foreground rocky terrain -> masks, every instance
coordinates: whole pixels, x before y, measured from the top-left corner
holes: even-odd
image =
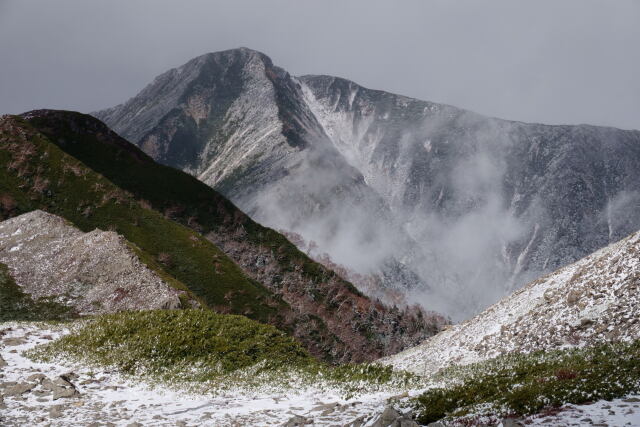
[[[458,108],[365,88],[353,82],[330,76],[292,76],[261,53],[243,48],[203,55],[161,75],[128,102],[94,114],[161,163],[183,169],[227,196],[262,224],[301,235],[309,254],[319,259],[326,251],[333,261],[359,274],[371,275],[385,287],[398,287],[429,309],[444,312],[461,321],[535,278],[568,264],[639,229],[640,132],[590,126],[551,126],[513,122],[486,117]]]
[[[416,426],[408,399],[419,394],[424,389],[392,390],[346,396],[342,391],[330,388],[284,389],[279,392],[241,389],[224,393],[195,393],[186,389],[133,379],[119,374],[113,370],[61,360],[53,363],[36,362],[24,356],[24,351],[50,342],[69,333],[68,325],[7,322],[0,325],[0,423],[4,426],[40,425],[45,426],[183,426],[282,426],[289,427],[309,425],[363,427]],[[562,426],[634,426],[640,422],[640,395],[629,395],[622,398],[583,405],[569,405],[548,410],[532,416],[516,418],[479,418],[477,423],[434,423],[433,427],[469,425],[498,425],[511,427],[521,425]]]
[[[280,392],[240,389],[223,393],[195,393],[185,389],[138,381],[119,375],[112,370],[62,361],[58,363],[36,363],[24,357],[23,352],[40,344],[45,344],[68,333],[68,327],[28,323],[6,323],[0,325],[0,409],[0,422],[4,426],[37,425],[65,426],[80,425],[103,426],[138,426],[142,425],[185,426],[206,425],[210,426],[273,425],[349,425],[360,426],[379,417],[380,405],[384,409],[386,399],[392,396],[391,392],[382,392],[360,395],[356,398],[346,398],[341,391],[314,387],[303,390],[284,389]]]

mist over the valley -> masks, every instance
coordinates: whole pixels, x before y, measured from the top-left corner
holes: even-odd
[[[261,53],[245,48],[204,55],[162,75],[129,102],[95,114],[158,161],[187,171],[225,195],[256,220],[273,228],[302,236],[291,236],[302,250],[342,272],[367,293],[396,304],[420,304],[426,309],[441,312],[457,321],[468,318],[529,281],[572,262],[640,228],[639,199],[634,190],[640,186],[638,132],[590,126],[552,126],[495,119],[450,106],[368,89],[348,80],[330,76],[292,76]],[[151,113],[158,106],[168,113],[160,117]]]

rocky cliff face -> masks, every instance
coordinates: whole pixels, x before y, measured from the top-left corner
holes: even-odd
[[[179,298],[184,292],[173,288],[145,265],[132,250],[124,238],[115,233],[96,230],[84,233],[59,217],[37,210],[0,222],[0,262],[6,264],[17,285],[34,299],[50,297],[73,308],[78,314],[99,314],[127,310],[170,309],[183,307]]]
[[[640,339],[640,298],[638,292],[640,285],[640,231],[629,236],[553,273],[532,282],[510,296],[493,305],[477,316],[461,324],[453,326],[418,346],[386,359],[381,362],[420,374],[430,375],[447,366],[467,364],[489,359],[510,352],[526,353],[536,351],[588,346],[604,342],[627,342]]]
[[[255,219],[270,226],[300,234],[313,249],[310,254],[319,258],[326,251],[334,261],[360,273],[384,278],[385,286],[398,287],[411,295],[408,299],[463,319],[534,278],[573,261],[640,228],[640,173],[635,166],[640,159],[640,132],[588,126],[549,126],[492,119],[453,107],[368,89],[346,80],[328,76],[294,77],[274,65],[265,55],[245,48],[204,55],[164,74],[127,103],[94,114],[160,162],[181,168],[228,196]]]

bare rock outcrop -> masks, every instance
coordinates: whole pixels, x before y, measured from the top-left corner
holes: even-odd
[[[0,262],[7,265],[17,285],[34,298],[53,297],[58,301],[73,307],[79,314],[97,314],[128,310],[179,308],[181,291],[173,288],[142,262],[126,240],[115,232],[96,230],[84,233],[60,217],[42,211],[36,210],[0,223]]]

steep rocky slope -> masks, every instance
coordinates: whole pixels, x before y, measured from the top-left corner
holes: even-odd
[[[299,82],[261,53],[242,48],[198,57],[161,75],[138,95],[122,105],[94,114],[127,139],[135,143],[157,161],[186,171],[224,194],[256,220],[273,228],[297,232],[342,263],[361,272],[372,272],[386,276],[388,283],[410,288],[421,281],[410,274],[402,275],[393,274],[394,269],[408,269],[402,262],[400,247],[409,247],[414,243],[393,218],[393,214],[380,196],[364,182],[362,174],[348,163],[333,145],[306,101]],[[393,239],[383,239],[379,230],[385,230]],[[399,249],[395,256],[391,247]]]
[[[549,126],[492,119],[457,108],[364,88],[344,79],[327,76],[291,76],[260,53],[244,48],[204,55],[163,74],[127,103],[94,114],[160,162],[185,170],[220,191],[261,223],[301,235],[314,249],[309,253],[318,258],[326,251],[334,261],[358,273],[382,276],[385,285],[412,290],[411,299],[463,319],[536,277],[574,261],[640,228],[640,172],[636,166],[640,158],[640,132],[589,126]]]
[[[206,306],[219,312],[242,314],[259,321],[272,324],[292,334],[314,355],[333,362],[370,360],[399,351],[436,333],[443,321],[442,317],[425,315],[422,311],[391,308],[368,298],[333,272],[312,261],[279,234],[252,221],[225,198],[190,175],[156,163],[141,151],[117,135],[93,117],[71,112],[40,110],[21,116],[6,116],[0,122],[0,160],[2,164],[0,184],[0,205],[5,218],[38,208],[62,216],[84,231],[96,229],[114,230],[139,247],[144,262],[152,263],[170,279],[180,281]]]
[[[453,326],[418,346],[381,361],[422,375],[429,375],[447,366],[468,364],[488,359],[509,352],[526,352],[587,346],[602,342],[631,341],[640,339],[640,251],[640,232],[636,232],[622,240],[598,251],[579,261],[533,282],[492,306],[477,316],[458,325]]]
[[[34,299],[52,297],[70,307],[79,314],[95,314],[127,310],[169,309],[182,307],[180,296],[187,298],[187,293],[172,287],[144,264],[129,246],[125,239],[115,233],[96,230],[85,234],[59,217],[37,210],[19,216],[0,223],[0,262],[8,266],[9,270],[17,285]]]

